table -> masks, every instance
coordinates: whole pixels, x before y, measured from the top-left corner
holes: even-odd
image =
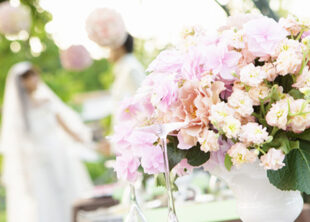
[[[176,205],[177,214],[180,221],[179,222],[220,222],[241,222],[238,216],[236,209],[236,205],[235,200],[226,200],[224,201],[213,202],[205,203],[189,203],[191,202]],[[77,216],[79,211],[90,212],[97,210],[100,208],[106,208],[112,206],[114,206],[119,203],[110,197],[102,198],[90,199],[82,200],[75,204],[74,211],[74,218],[73,222],[77,222]],[[146,210],[145,214],[149,222],[157,222],[166,221],[167,212],[167,208],[159,208],[155,209]],[[310,222],[310,204],[305,204],[303,211],[295,222]]]

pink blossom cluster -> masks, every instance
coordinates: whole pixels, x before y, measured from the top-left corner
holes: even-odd
[[[86,30],[88,34],[89,39],[97,43],[98,45],[116,48],[120,46],[125,42],[127,35],[126,27],[122,18],[120,14],[113,9],[105,8],[98,8],[91,13],[88,17],[86,21]]]
[[[74,45],[67,48],[67,49],[60,52],[60,57],[62,66],[66,69],[74,71],[79,71],[83,70],[87,68],[91,65],[93,61],[89,53],[85,47],[81,45]]]
[[[234,166],[238,167],[243,164],[258,161],[267,170],[277,170],[285,166],[284,160],[288,150],[283,150],[278,145],[271,146],[273,140],[282,133],[301,133],[310,127],[310,107],[309,100],[306,94],[310,92],[310,73],[308,63],[310,45],[308,37],[302,37],[303,33],[310,29],[307,25],[296,20],[292,17],[281,19],[279,23],[270,18],[259,15],[244,15],[229,18],[227,25],[219,29],[217,36],[208,36],[206,32],[196,28],[186,33],[180,46],[161,52],[148,68],[149,74],[136,94],[134,98],[125,102],[119,117],[121,123],[116,127],[115,136],[125,135],[123,140],[118,140],[120,156],[130,158],[138,158],[145,172],[153,174],[159,172],[163,169],[162,160],[159,156],[158,138],[148,135],[143,132],[132,140],[132,134],[136,134],[139,128],[156,124],[163,124],[173,122],[187,122],[186,126],[174,131],[169,135],[176,137],[178,142],[177,148],[183,150],[189,150],[199,145],[201,151],[211,154],[211,158],[204,166],[223,164],[225,155],[229,158]],[[121,177],[131,175],[132,168],[136,169],[138,164],[127,161],[126,174],[122,173],[126,164],[118,164],[116,170]],[[180,175],[193,169],[184,158],[174,169]],[[150,153],[154,158],[149,159],[142,156]],[[130,123],[131,128],[121,126]],[[293,89],[296,94],[290,94]]]
[[[6,35],[15,35],[19,34],[20,31],[29,31],[29,30],[31,26],[31,15],[30,11],[26,6],[22,6],[14,7],[11,5],[9,1],[6,1],[0,4],[0,33]]]

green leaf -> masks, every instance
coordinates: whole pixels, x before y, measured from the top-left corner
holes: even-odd
[[[182,150],[178,148],[177,149],[178,142],[177,138],[172,136],[169,136],[168,139],[169,139],[169,143],[167,145],[168,156],[169,162],[169,167],[171,171],[182,159],[186,158],[187,152],[189,150]]]
[[[155,185],[158,187],[165,187],[166,189],[166,184],[165,177],[164,173],[160,173],[155,176]],[[170,175],[171,181],[170,180],[171,184],[171,188],[173,192],[178,191],[178,188],[175,182],[178,177],[176,176],[178,175]]]
[[[230,171],[233,164],[231,158],[227,153],[225,156],[225,158],[224,163],[227,170]]]
[[[284,76],[278,76],[275,80],[274,82],[283,87],[283,91],[284,93],[288,93],[292,88],[293,82],[294,84],[293,77],[290,75],[286,75]]]
[[[271,170],[268,170],[267,173],[270,183],[282,190],[298,190],[305,193],[310,194],[310,142],[304,141],[300,141],[300,149],[293,149],[286,157],[284,161],[285,166],[279,170],[275,171]]]
[[[289,91],[289,95],[290,95],[295,99],[304,99],[304,95],[297,89],[292,89]]]
[[[204,153],[206,152],[201,151],[200,146],[201,145],[198,145],[193,147],[188,150],[187,149],[187,153],[186,157],[188,161],[188,163],[192,166],[200,166],[209,160],[210,156],[210,152]]]
[[[292,136],[296,138],[310,142],[310,129],[305,130],[303,133],[297,134],[293,134]]]
[[[155,185],[158,186],[166,187],[165,178],[164,174],[162,173],[158,174],[155,176]]]
[[[299,148],[299,141],[292,140],[288,138],[288,136],[286,132],[280,131],[282,132],[277,133],[272,141],[269,143],[264,144],[263,149],[263,150],[268,151],[268,149],[272,147],[280,149],[286,154],[287,154],[292,150],[298,148]]]

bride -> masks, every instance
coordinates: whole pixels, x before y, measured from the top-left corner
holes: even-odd
[[[77,148],[90,140],[90,133],[81,122],[77,114],[69,108],[41,81],[37,72],[30,63],[24,62],[16,65],[11,69],[7,78],[3,110],[2,135],[2,146],[4,150],[4,180],[7,196],[7,216],[8,222],[69,222],[71,218],[71,204],[84,193],[92,188],[91,182],[87,173],[77,156]]]

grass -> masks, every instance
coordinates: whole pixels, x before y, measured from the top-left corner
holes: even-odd
[[[0,212],[0,222],[6,222],[6,215],[4,211]]]

